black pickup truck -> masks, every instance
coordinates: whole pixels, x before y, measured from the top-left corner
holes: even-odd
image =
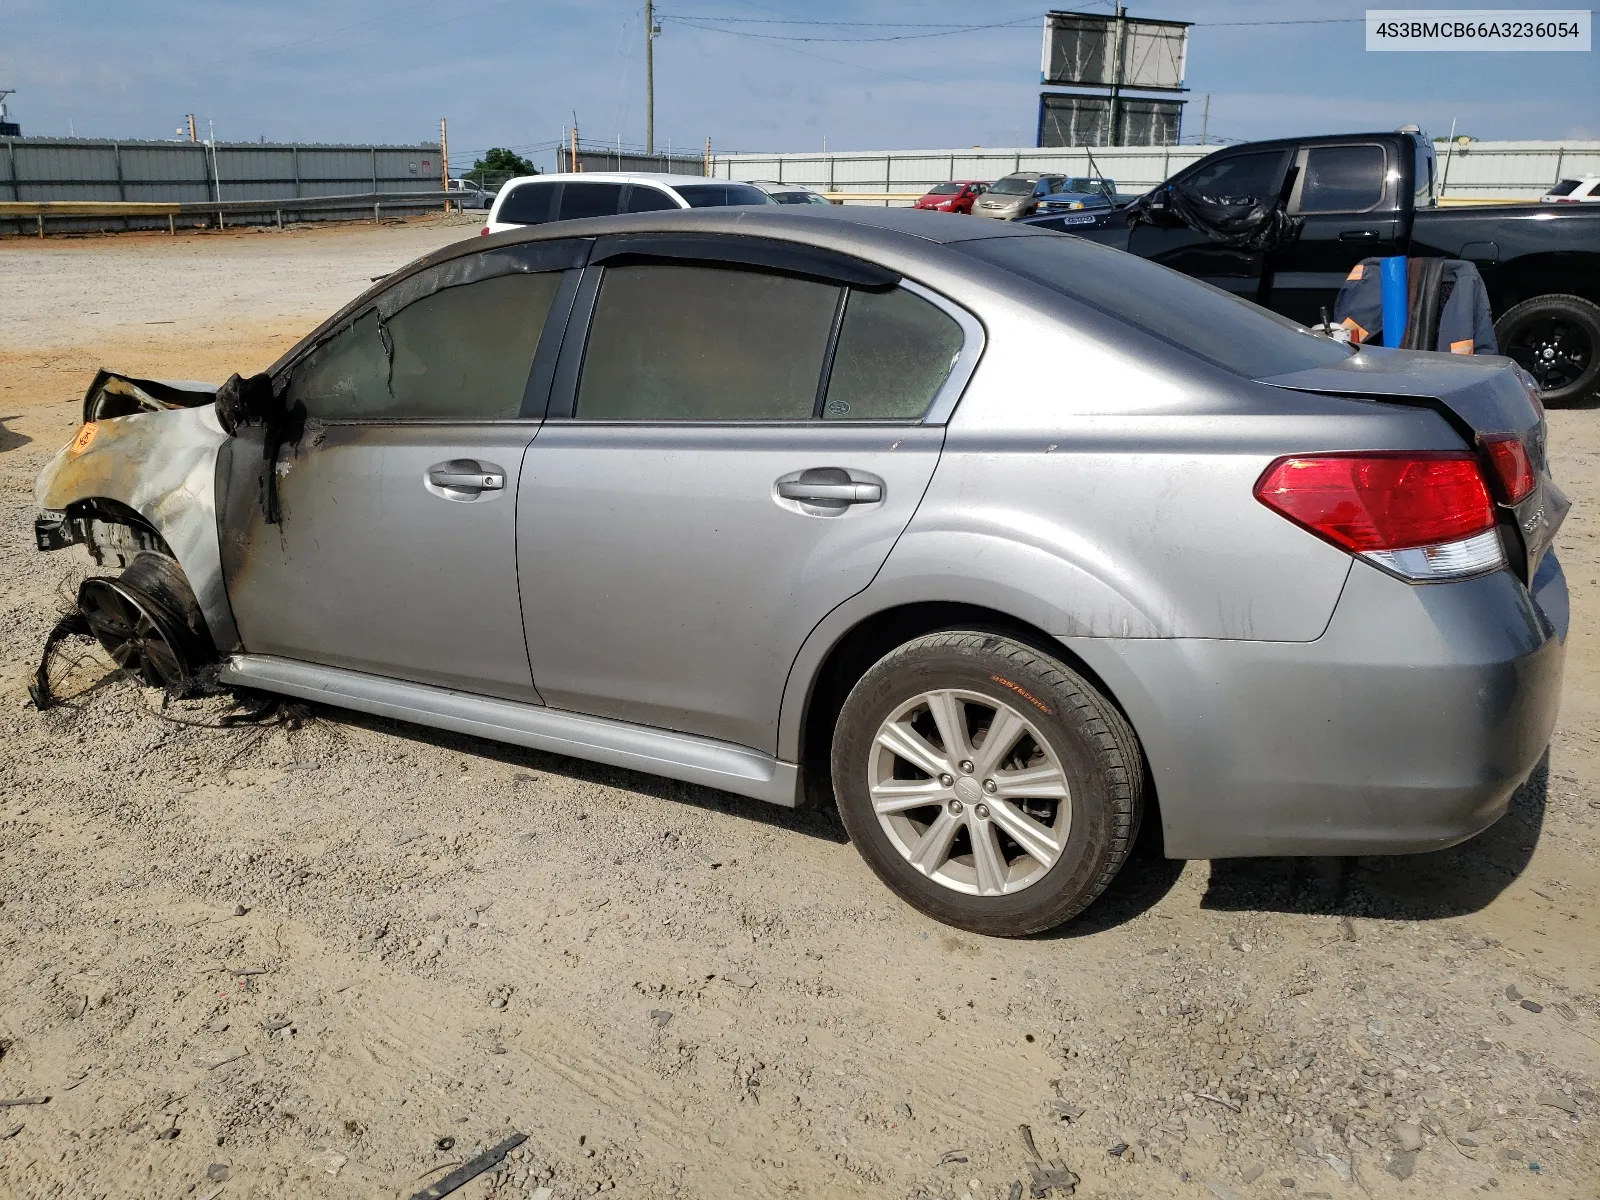
[[[1338,289],[1354,264],[1374,256],[1450,257],[1476,264],[1488,288],[1501,352],[1517,360],[1539,380],[1548,404],[1574,403],[1600,392],[1600,206],[1517,204],[1440,208],[1436,200],[1436,157],[1432,144],[1419,134],[1404,131],[1286,139],[1235,145],[1209,154],[1138,200],[1108,211],[1039,218],[1030,222],[1128,250],[1244,296],[1305,324],[1316,323],[1324,306],[1331,312]],[[1200,196],[1252,196],[1280,203],[1290,219],[1278,246],[1264,250],[1229,246],[1180,220],[1168,200],[1176,187]]]

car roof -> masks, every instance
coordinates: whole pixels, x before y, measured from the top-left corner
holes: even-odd
[[[533,182],[557,182],[574,181],[620,183],[643,183],[672,187],[690,184],[703,183],[737,184],[745,181],[690,175],[659,172],[614,172],[585,171],[579,172],[554,173],[517,177],[507,182],[514,184]]]

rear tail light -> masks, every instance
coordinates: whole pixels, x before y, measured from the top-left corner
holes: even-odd
[[[480,236],[489,235],[491,232],[490,228],[486,225],[480,229]]]
[[[1407,580],[1423,582],[1456,579],[1504,567],[1504,551],[1495,527],[1495,509],[1477,459],[1464,452],[1372,452],[1285,457],[1272,462],[1255,485],[1254,494],[1263,504],[1329,542]]]
[[[1536,479],[1526,448],[1521,439],[1513,435],[1489,435],[1481,438],[1504,494],[1510,504],[1518,504],[1534,490]]]

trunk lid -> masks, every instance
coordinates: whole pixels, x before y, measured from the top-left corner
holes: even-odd
[[[1480,459],[1486,477],[1496,494],[1502,516],[1500,526],[1509,559],[1525,582],[1531,580],[1571,505],[1550,474],[1546,424],[1535,386],[1509,358],[1477,358],[1366,347],[1343,362],[1263,379],[1263,383],[1291,390],[1432,408],[1448,420]],[[1536,478],[1532,490],[1516,504],[1510,503],[1483,439],[1510,435],[1521,441]]]

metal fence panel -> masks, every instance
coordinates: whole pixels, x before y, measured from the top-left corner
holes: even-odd
[[[0,138],[0,201],[145,201],[273,200],[378,193],[413,193],[443,186],[440,144],[346,146],[249,143],[203,143],[30,138]],[[146,226],[152,221],[131,218],[124,220],[85,220],[81,228]],[[360,214],[337,210],[301,214],[302,219],[336,219]],[[27,231],[19,221],[0,221],[0,231]]]
[[[1113,179],[1122,194],[1146,191],[1218,147],[1185,146],[1151,147],[1094,147],[1092,156],[1082,148],[990,148],[962,150],[719,155],[714,158],[712,174],[733,179],[767,179],[798,183],[824,191],[910,193],[947,179],[994,180],[1019,169],[1078,175],[1101,175]],[[1446,175],[1447,145],[1436,143],[1446,199],[1535,200],[1560,179],[1600,174],[1600,142],[1507,142],[1475,142],[1450,152]],[[906,197],[864,203],[910,203]]]

